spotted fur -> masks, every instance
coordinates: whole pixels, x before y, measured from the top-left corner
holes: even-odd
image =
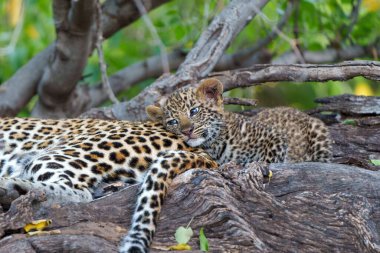
[[[0,124],[0,203],[7,206],[15,199],[33,189],[45,191],[49,202],[88,202],[94,199],[92,194],[98,185],[103,182],[121,181],[131,184],[142,182],[131,228],[128,234],[122,241],[120,247],[120,252],[148,252],[165,195],[170,183],[175,176],[190,168],[215,168],[219,166],[201,149],[191,147],[176,135],[165,130],[162,124],[149,122],[143,123],[135,123],[123,121],[108,121],[89,119],[50,120],[15,118],[2,118]]]
[[[282,107],[262,111],[255,117],[247,117],[234,113],[225,112],[223,108],[223,101],[222,97],[223,89],[221,82],[216,79],[206,79],[196,88],[183,88],[172,94],[159,106],[151,106],[147,107],[148,114],[153,121],[161,122],[167,130],[177,135],[191,146],[203,148],[213,159],[220,163],[224,163],[232,160],[241,163],[247,163],[256,161],[273,162],[290,162],[313,161],[327,162],[331,157],[331,142],[328,129],[323,122],[295,109]]]

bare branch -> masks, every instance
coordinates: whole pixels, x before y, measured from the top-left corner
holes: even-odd
[[[289,37],[280,30],[279,30],[277,26],[276,25],[273,29],[282,39],[289,43],[289,44],[292,48],[294,52],[297,56],[299,60],[301,63],[305,63],[302,54],[297,46],[297,41],[294,39],[289,38]],[[267,23],[270,24],[271,22],[269,19],[260,9],[256,8],[255,10],[258,15]]]
[[[161,69],[159,65],[160,61],[159,56],[154,56],[143,62],[137,63],[122,70],[110,77],[110,81],[112,88],[116,93],[129,88],[136,83],[151,78],[157,77],[160,73]],[[326,63],[332,63],[338,61],[351,60],[360,57],[372,57],[372,46],[353,46],[341,49],[330,49],[318,51],[304,51],[306,61],[317,64]],[[223,55],[214,69],[220,71],[252,66],[254,64],[269,63],[271,59],[271,55],[263,50],[249,57],[250,49],[244,49],[232,55]],[[83,97],[89,97],[91,102],[88,106],[86,110],[98,106],[108,98],[101,88],[101,84],[92,87],[82,86],[78,86],[78,95],[77,99],[83,100]],[[172,70],[178,67],[182,63],[185,58],[186,54],[178,50],[169,54],[170,64],[170,69]],[[297,58],[293,51],[291,51],[279,57],[273,61],[277,64],[293,64],[297,62]],[[239,58],[245,58],[245,61],[240,61]],[[73,116],[80,114],[78,110]],[[93,110],[97,114],[99,110]],[[106,113],[111,114],[111,112]]]
[[[287,24],[288,20],[293,12],[294,10],[294,5],[292,1],[288,1],[287,7],[284,13],[281,18],[269,34],[263,39],[262,39],[255,43],[255,45],[251,48],[244,50],[240,51],[242,55],[237,55],[237,57],[240,61],[244,61],[247,59],[241,56],[244,56],[250,56],[258,52],[264,48],[267,47],[270,42],[278,36],[278,31],[281,31],[286,24]],[[244,52],[247,51],[249,52]]]
[[[155,43],[160,49],[161,58],[163,71],[165,73],[169,73],[170,71],[168,58],[166,50],[166,48],[158,34],[158,33],[148,15],[146,10],[144,6],[140,0],[134,0],[134,2],[141,15],[141,16],[151,33],[154,39]]]
[[[240,87],[247,87],[261,84],[267,82],[280,82],[284,81],[299,82],[324,82],[332,80],[335,81],[345,81],[358,76],[362,76],[370,80],[380,81],[380,63],[375,61],[349,61],[336,64],[326,64],[322,65],[302,64],[276,65],[264,64],[242,69],[230,71],[212,73],[208,76],[218,78],[223,82],[225,91]]]
[[[319,51],[303,51],[304,58],[307,63],[313,63],[317,64],[326,63],[330,63],[340,61],[350,60],[361,57],[367,57],[372,58],[372,52],[375,47],[375,51],[377,46],[363,46],[355,45],[348,47],[339,49],[331,48]],[[273,64],[292,64],[297,63],[298,59],[293,51],[284,54],[280,56],[272,61]],[[378,50],[380,49],[377,45]]]
[[[50,45],[45,51],[41,52],[33,58],[25,65],[21,68],[9,79],[1,85],[2,89],[0,92],[0,117],[9,116],[14,116],[20,111],[22,107],[26,105],[29,101],[35,94],[37,89],[37,84],[39,83],[43,73],[44,67],[47,63],[51,55],[47,52],[53,52],[54,46]]]
[[[3,90],[0,94],[0,116],[15,116],[29,101],[36,93],[38,85],[42,80],[50,60],[54,55],[55,44],[53,43],[36,56],[20,69],[8,80],[1,85]],[[125,26],[131,23],[141,16],[140,15],[133,2],[128,1],[108,0],[102,5],[102,29],[104,38],[108,38]],[[143,0],[146,10],[151,10],[168,1],[166,0]]]
[[[160,56],[153,56],[153,57],[125,68],[110,77],[110,83],[113,91],[117,93],[123,90],[126,90],[137,83],[150,78],[156,78],[161,74],[160,61]],[[249,63],[238,61],[238,54],[228,55],[223,55],[219,62],[215,67],[215,69],[220,70],[232,69],[250,66],[252,62],[256,64],[259,63],[269,63],[270,58],[266,52],[260,52],[251,57],[245,57]],[[102,91],[101,84],[95,85],[97,86],[87,87],[82,85],[77,87],[78,91],[77,94],[83,94],[77,97],[82,100],[82,96],[87,97],[89,96],[91,103],[86,107],[89,109],[97,106],[107,100],[108,98],[104,92]],[[170,70],[176,69],[184,60],[187,54],[179,50],[176,50],[168,55],[170,66]],[[244,54],[238,52],[239,56],[244,56]]]
[[[301,47],[299,39],[299,20],[300,6],[300,2],[296,0],[297,1],[293,1],[295,6],[294,17],[294,21],[293,30],[295,45],[301,54],[302,55],[302,59],[304,59],[304,55],[301,49]],[[304,63],[306,62],[301,62]]]
[[[148,105],[152,103],[162,95],[167,90],[172,90],[176,88],[187,84],[207,75],[214,67],[222,56],[227,47],[236,36],[255,15],[255,9],[261,9],[269,0],[250,1],[252,0],[234,0],[217,16],[216,16],[206,31],[203,32],[196,44],[187,56],[185,61],[181,65],[175,75],[168,75],[158,80],[152,85],[130,101],[126,103],[121,103],[112,108],[113,113],[118,119],[141,120],[146,118],[144,108]]]
[[[107,69],[106,65],[102,48],[102,44],[103,40],[101,28],[102,27],[101,22],[101,8],[99,0],[97,0],[96,3],[96,25],[97,29],[96,34],[97,34],[96,47],[98,53],[100,69],[101,69],[102,86],[108,95],[108,98],[114,103],[119,103],[119,101],[113,92],[107,75]]]
[[[54,51],[54,55],[46,68],[42,79],[38,87],[39,100],[31,114],[36,117],[42,117],[61,118],[66,116],[65,112],[68,108],[66,103],[71,93],[80,79],[89,54],[91,50],[92,34],[91,27],[94,22],[95,10],[95,0],[90,1],[82,0],[73,2],[69,1],[55,0],[53,3],[53,10],[55,19],[57,38]],[[81,106],[71,104],[68,106]]]
[[[309,111],[309,113],[313,113],[327,111],[337,111],[344,114],[351,115],[380,115],[380,98],[378,97],[361,96],[357,96],[349,94],[344,94],[342,95],[324,98],[320,98],[316,99],[316,102],[322,104],[316,108]]]

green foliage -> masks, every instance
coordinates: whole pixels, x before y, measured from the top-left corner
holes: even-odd
[[[0,53],[0,83],[2,83],[8,79],[31,58],[36,54],[42,50],[53,41],[55,36],[54,23],[52,17],[51,1],[43,1],[31,0],[27,1],[15,0],[6,0],[0,2],[0,13],[3,18],[0,22],[0,48],[3,49],[7,47],[11,43],[12,37],[18,23],[23,21],[20,34],[14,49],[10,51],[10,54],[2,55]],[[21,3],[24,3],[24,14],[22,19],[18,6],[21,6]]]
[[[344,119],[346,120],[342,121],[342,124],[347,125],[356,125],[357,124],[356,120],[352,119]]]
[[[200,248],[201,251],[207,251],[205,252],[209,251],[209,247],[208,240],[205,235],[204,232],[203,226],[200,230],[199,234]]]
[[[368,45],[375,42],[380,37],[377,27],[380,27],[380,5],[377,0],[363,0],[361,5],[357,22],[350,32],[352,6],[358,1],[344,0],[299,0],[298,27],[299,43],[302,50],[323,50],[330,47],[343,48],[352,45]],[[0,2],[0,13],[3,18],[0,22],[0,84],[4,82],[39,52],[55,41],[55,32],[52,14],[51,1],[23,0],[5,0]],[[228,4],[228,0],[203,0],[187,1],[175,0],[167,3],[149,13],[151,19],[168,52],[178,48],[188,52],[193,47],[202,32],[213,18],[217,14]],[[335,82],[302,84],[291,84],[283,83],[260,86],[232,91],[231,95],[258,99],[264,106],[290,105],[305,109],[315,107],[313,101],[316,97],[336,95],[346,92],[351,93],[373,95],[380,95],[380,88],[374,83],[362,78],[357,78],[344,83]],[[108,74],[111,75],[127,66],[143,60],[151,56],[159,54],[159,48],[155,43],[145,23],[140,19],[128,27],[120,31],[104,42],[103,47],[108,67]],[[269,22],[258,16],[240,33],[227,50],[229,55],[245,48],[251,47],[258,41],[264,38],[273,28],[284,13],[289,1],[281,0],[271,0],[262,11],[268,17]],[[81,83],[85,85],[93,85],[99,83],[100,77],[97,55],[93,52],[84,71]],[[290,43],[279,36],[267,45],[267,50],[272,53],[275,57],[292,50]],[[119,99],[131,99],[154,80],[148,80],[120,94]],[[10,44],[12,35],[17,25],[23,19],[21,30],[14,50],[10,50],[7,54],[1,54],[2,50]],[[295,15],[292,16],[282,31],[290,39],[294,38]],[[23,2],[25,11],[22,17],[18,16],[19,8]],[[22,115],[28,115],[31,105],[23,110]]]

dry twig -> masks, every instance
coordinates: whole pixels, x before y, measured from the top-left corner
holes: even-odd
[[[101,72],[102,84],[103,89],[105,90],[108,95],[108,98],[114,103],[119,103],[119,101],[115,95],[110,84],[107,74],[107,69],[102,48],[103,37],[102,32],[101,16],[102,14],[100,1],[98,0],[96,2],[96,36],[97,34],[96,43],[96,47],[99,59],[99,64]]]
[[[220,14],[216,16],[206,30],[202,34],[193,48],[187,55],[185,60],[180,66],[175,75],[168,75],[158,80],[131,100],[126,103],[121,103],[111,109],[116,118],[132,120],[143,120],[147,117],[144,112],[144,108],[155,101],[169,90],[184,86],[201,78],[206,77],[215,66],[224,53],[225,49],[229,46],[231,42],[247,24],[250,20],[256,16],[255,9],[262,9],[269,0],[250,1],[252,0],[233,0],[224,8]]]
[[[134,2],[142,17],[144,21],[151,33],[154,39],[156,45],[158,45],[160,49],[161,59],[163,71],[165,73],[169,73],[170,71],[169,62],[166,50],[166,48],[158,34],[158,33],[149,17],[148,18],[147,12],[144,6],[141,2],[140,0],[134,0]]]
[[[281,38],[288,42],[291,47],[301,63],[305,63],[305,61],[300,51],[297,46],[297,41],[293,39],[292,39],[285,34],[276,26],[274,26],[273,29],[273,31],[277,33]],[[256,12],[266,23],[271,24],[271,22],[267,16],[259,9],[256,6],[254,7]]]
[[[258,41],[257,41],[253,47],[245,50],[240,51],[240,56],[238,53],[238,57],[239,61],[243,61],[247,59],[249,57],[255,54],[261,50],[277,37],[278,33],[278,31],[281,31],[285,25],[286,25],[289,18],[293,12],[294,10],[294,5],[292,2],[288,2],[287,8],[281,18],[272,30],[265,38]]]
[[[355,4],[353,4],[351,13],[350,14],[350,25],[349,23],[348,27],[344,27],[342,28],[346,28],[345,34],[344,35],[344,39],[343,37],[342,41],[345,41],[350,35],[352,31],[358,20],[359,13],[362,0],[357,0]]]

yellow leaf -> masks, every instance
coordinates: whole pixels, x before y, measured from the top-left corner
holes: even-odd
[[[186,250],[192,250],[191,246],[185,243],[180,243],[182,244],[179,244],[172,246],[169,247],[170,250],[175,250],[179,251]]]
[[[32,222],[25,225],[24,228],[25,232],[28,232],[32,230],[42,231],[43,230],[48,226],[51,225],[52,221],[53,220],[47,219],[44,219],[40,220],[32,221]]]
[[[370,12],[375,12],[379,10],[380,8],[380,0],[364,0],[363,3],[363,4],[367,9]]]
[[[13,27],[15,27],[18,22],[19,22],[22,5],[22,0],[8,0],[6,8],[8,12],[8,20],[9,24]]]
[[[374,93],[371,87],[368,83],[362,82],[360,82],[355,85],[354,94],[357,95],[370,96],[374,95]]]
[[[27,34],[29,38],[33,39],[37,39],[39,37],[39,33],[35,27],[36,26],[30,25],[28,26],[27,26],[26,30],[26,34]]]

